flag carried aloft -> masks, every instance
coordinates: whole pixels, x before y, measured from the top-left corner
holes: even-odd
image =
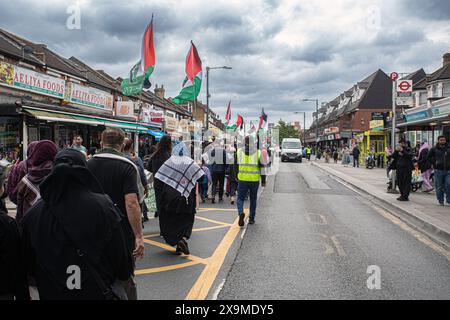
[[[259,125],[258,130],[262,129],[263,128],[265,123],[267,123],[267,114],[265,114],[264,109],[263,107],[262,112],[262,113],[260,117]]]
[[[156,63],[156,59],[154,45],[153,18],[152,14],[152,18],[144,33],[142,41],[141,50],[141,58],[133,67],[130,71],[129,79],[123,79],[121,86],[123,95],[128,96],[139,94],[143,88],[147,89],[151,87],[151,84],[149,80],[150,75],[152,74],[155,68]]]
[[[231,118],[231,101],[230,99],[228,106],[225,118],[226,122],[226,126],[230,126],[229,125]]]
[[[179,95],[172,100],[175,104],[182,104],[188,101],[195,101],[200,92],[201,88],[202,78],[202,63],[195,46],[191,40],[191,47],[188,53],[186,60],[186,69],[185,67],[186,77],[182,85],[182,89]]]
[[[227,126],[228,131],[229,130],[232,130],[236,131],[237,129],[242,130],[242,128],[244,124],[244,120],[242,116],[238,114],[238,117],[236,123],[230,126]]]

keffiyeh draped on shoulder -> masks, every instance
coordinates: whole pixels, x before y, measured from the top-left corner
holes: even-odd
[[[184,156],[171,156],[161,167],[154,177],[170,186],[176,190],[187,199],[188,198],[198,179],[200,179],[204,174],[203,170],[190,157]]]

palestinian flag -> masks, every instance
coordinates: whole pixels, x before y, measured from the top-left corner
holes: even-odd
[[[236,127],[240,129],[241,130],[244,124],[244,120],[242,116],[240,115],[238,115],[238,118],[236,123]]]
[[[182,86],[183,87],[179,95],[171,101],[177,104],[182,104],[188,101],[195,101],[200,92],[201,88],[202,78],[202,63],[199,56],[196,48],[193,42],[191,40],[191,47],[187,56],[186,61],[186,69],[185,67],[186,77]]]
[[[226,123],[226,124],[228,127],[231,119],[231,100],[230,100],[228,105],[227,112],[225,117]]]
[[[153,72],[155,68],[156,63],[156,59],[154,45],[153,18],[152,14],[152,18],[144,33],[142,41],[141,50],[141,58],[133,67],[130,71],[129,79],[123,79],[121,86],[123,95],[128,96],[139,94],[143,88],[147,89],[151,87],[151,83],[149,81],[149,77]]]
[[[244,124],[244,120],[242,116],[238,115],[238,118],[235,124],[231,126],[227,126],[227,129],[236,131],[239,127],[239,131],[240,129],[241,131]]]
[[[266,124],[267,120],[267,116],[264,111],[264,107],[262,110],[262,113],[260,117],[259,125],[258,130],[262,128],[263,128],[265,122]]]

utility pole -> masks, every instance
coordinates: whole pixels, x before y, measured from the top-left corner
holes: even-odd
[[[206,125],[205,127],[207,132],[209,129],[209,113],[210,115],[209,100],[210,96],[209,91],[209,76],[210,70],[221,69],[231,70],[233,68],[225,66],[221,67],[208,67],[207,65],[206,70],[206,82],[207,100],[207,108]]]

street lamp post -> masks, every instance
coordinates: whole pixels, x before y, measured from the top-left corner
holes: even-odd
[[[221,69],[231,70],[233,68],[225,66],[221,67],[208,67],[207,65],[206,70],[206,82],[207,100],[207,108],[206,127],[206,131],[210,130],[209,129],[209,112],[210,114],[209,101],[210,96],[209,91],[209,74],[210,70]]]
[[[316,102],[316,139],[317,143],[316,148],[318,144],[319,133],[318,120],[319,119],[318,115],[318,111],[319,99],[304,99],[301,101],[308,102]]]
[[[297,114],[303,113],[303,119],[304,117],[303,126],[303,144],[306,145],[306,112],[300,111],[296,112],[293,113]]]

